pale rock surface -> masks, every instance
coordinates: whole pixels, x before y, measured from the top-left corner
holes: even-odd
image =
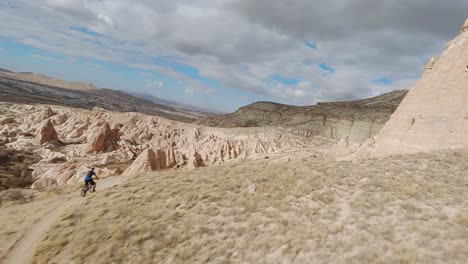
[[[461,30],[461,33],[468,31],[468,19],[466,19],[464,24]]]
[[[52,144],[59,145],[60,143],[57,133],[50,119],[48,119],[44,122],[43,122],[38,134],[34,142],[35,144],[42,145],[46,143],[50,143]]]
[[[426,68],[427,70],[431,70],[436,62],[437,59],[434,57],[433,56],[427,65]]]
[[[52,107],[48,107],[45,109],[44,110],[42,114],[42,119],[46,119],[51,117],[55,115],[56,113],[50,108]]]
[[[42,190],[47,188],[50,187],[57,185],[57,181],[55,179],[51,178],[42,178],[36,181],[31,185],[31,189],[38,190]]]
[[[252,194],[256,193],[256,192],[258,188],[257,184],[251,183],[253,184],[250,184],[247,188],[247,193]]]
[[[310,106],[296,106],[286,105],[270,102],[258,102],[245,106],[230,114],[201,118],[196,121],[197,124],[206,125],[216,127],[246,127],[271,126],[270,129],[276,129],[276,127],[282,127],[287,128],[290,133],[303,136],[321,136],[335,140],[345,140],[352,143],[361,143],[378,133],[390,116],[395,110],[407,92],[406,90],[397,90],[376,97],[353,101],[341,102],[332,102],[320,103]]]
[[[88,141],[89,143],[85,146],[84,151],[87,154],[95,153],[112,151],[118,149],[117,141],[118,139],[117,137],[118,131],[112,130],[106,121],[95,133],[90,136]]]
[[[195,168],[201,167],[204,166],[204,161],[202,157],[199,153],[194,153],[193,155],[193,159],[192,163]]]
[[[0,126],[0,135],[8,148],[36,152],[41,156],[42,160],[31,167],[36,181],[34,188],[41,188],[46,184],[56,185],[71,184],[82,182],[85,172],[92,166],[96,166],[100,178],[122,173],[135,175],[158,170],[184,167],[188,169],[206,166],[211,166],[239,159],[263,159],[267,154],[280,153],[289,149],[306,148],[317,143],[313,137],[296,134],[286,129],[278,128],[214,128],[193,124],[176,122],[159,117],[136,113],[123,113],[99,110],[95,111],[62,107],[54,107],[49,110],[49,106],[0,103],[0,109],[15,118],[15,122]],[[46,143],[41,145],[33,144],[36,140],[33,136],[38,134],[44,135],[38,139]],[[43,120],[44,114],[52,111],[54,115]],[[62,143],[59,147],[54,145],[59,137]],[[53,127],[56,133],[51,132]]]
[[[151,147],[142,152],[134,162],[124,171],[123,175],[127,175],[134,176],[142,173],[155,171],[165,169],[166,167],[166,156],[164,152],[160,150],[154,151]]]
[[[379,157],[397,154],[411,153],[445,149],[468,148],[468,39],[467,20],[460,35],[450,42],[448,47],[441,56],[431,67],[425,71],[415,87],[410,90],[382,130],[375,138],[375,143],[366,145],[353,154],[352,158],[367,157]]]

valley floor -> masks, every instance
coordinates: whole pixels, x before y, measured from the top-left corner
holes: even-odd
[[[43,214],[55,217],[31,253],[33,263],[276,263],[464,263],[468,257],[468,152],[448,152],[399,156],[355,162],[337,162],[324,154],[304,151],[255,161],[234,161],[222,165],[192,170],[170,170],[134,178],[115,187],[106,189],[77,200],[78,191],[18,205],[3,206],[0,215],[0,256],[2,260],[24,242],[22,238]],[[76,203],[67,204],[70,199],[75,199]],[[60,208],[60,214],[54,212],[55,208]]]

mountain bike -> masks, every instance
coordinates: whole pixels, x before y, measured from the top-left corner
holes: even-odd
[[[91,182],[88,182],[87,184],[82,187],[81,192],[81,196],[84,197],[86,196],[87,191],[94,192],[93,188],[93,184],[92,186]]]

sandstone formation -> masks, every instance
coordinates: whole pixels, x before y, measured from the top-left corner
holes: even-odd
[[[319,135],[338,140],[342,139],[348,142],[360,143],[377,134],[398,106],[405,95],[407,91],[401,90],[392,92],[376,97],[362,100],[346,102],[339,102],[321,103],[311,106],[293,106],[280,104],[269,102],[259,102],[241,108],[232,114],[202,118],[197,120],[196,123],[209,126],[220,127],[280,126],[285,127],[294,133],[307,136],[314,135]]]
[[[436,61],[436,58],[434,57],[433,56],[427,65],[426,68],[427,70],[431,70],[433,67]]]
[[[193,156],[194,158],[192,163],[194,167],[199,168],[197,167],[201,167],[205,164],[203,164],[203,160],[202,156],[198,153],[195,153]]]
[[[45,119],[49,118],[56,114],[50,107],[47,107],[43,112],[42,118]]]
[[[353,155],[357,157],[364,156],[375,157],[406,153],[445,149],[468,148],[468,39],[467,20],[460,35],[450,42],[448,47],[437,61],[431,60],[432,67],[426,69],[415,87],[411,89],[374,141],[362,147]]]
[[[132,176],[147,172],[162,170],[167,168],[166,159],[166,155],[164,151],[158,150],[155,152],[152,148],[148,148],[142,152],[134,162],[124,171],[123,175],[132,175]]]
[[[118,129],[111,130],[110,125],[106,122],[99,128],[97,132],[91,134],[88,138],[88,143],[85,147],[85,151],[84,149],[85,154],[90,154],[95,153],[112,151],[118,149],[118,143],[117,145],[118,137]]]
[[[147,172],[175,168],[192,168],[216,165],[238,159],[262,159],[266,156],[291,149],[307,147],[317,143],[313,138],[294,134],[284,129],[254,128],[238,128],[232,129],[204,127],[199,125],[175,122],[164,118],[137,113],[126,113],[112,112],[102,109],[93,111],[63,107],[53,107],[34,105],[0,103],[0,111],[15,117],[13,121],[0,125],[0,142],[4,142],[7,149],[33,152],[42,159],[31,167],[32,175],[36,182],[32,187],[40,189],[55,185],[71,184],[83,181],[84,173],[92,166],[96,166],[99,178],[122,173],[129,175],[135,175]],[[50,116],[43,121],[45,115]]]
[[[48,119],[44,122],[43,122],[35,139],[34,143],[40,145],[44,144],[49,143],[56,145],[60,144],[60,140],[59,139],[56,131],[50,119]]]

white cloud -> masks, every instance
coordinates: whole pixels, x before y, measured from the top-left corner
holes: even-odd
[[[191,88],[187,88],[183,91],[187,94],[193,94],[197,92],[198,91],[194,88],[190,87]]]
[[[225,87],[288,103],[309,104],[316,101],[354,99],[369,96],[395,88],[409,88],[415,81],[404,76],[418,76],[429,58],[441,51],[446,41],[455,35],[467,14],[468,0],[438,1],[434,0],[390,1],[359,0],[355,1],[333,0],[322,2],[303,0],[293,0],[285,4],[284,0],[183,0],[179,1],[147,0],[66,0],[17,0],[18,9],[11,10],[0,3],[0,36],[15,40],[50,52],[68,56],[106,61],[131,65],[146,71],[156,70],[181,82],[188,94],[199,93],[215,93],[219,87],[190,77],[170,68],[152,64],[152,58],[159,57],[189,65],[198,69],[200,76],[218,81]],[[298,85],[269,86],[269,77],[275,74],[301,79]],[[369,81],[380,77],[387,77],[395,80],[391,86],[378,86]],[[323,62],[337,70],[333,75],[326,75],[316,66]],[[70,27],[79,27],[98,33],[94,35],[70,29]],[[313,50],[305,45],[305,40],[317,44],[317,49]]]
[[[146,86],[160,89],[160,88],[164,88],[164,84],[161,82],[157,81],[153,81],[153,82],[146,84]]]
[[[37,54],[30,54],[30,57],[36,58],[38,59],[50,61],[63,64],[73,64],[72,62],[60,59],[54,58],[48,56]]]
[[[139,73],[141,76],[148,77],[152,77],[152,74],[148,72],[141,72]]]

